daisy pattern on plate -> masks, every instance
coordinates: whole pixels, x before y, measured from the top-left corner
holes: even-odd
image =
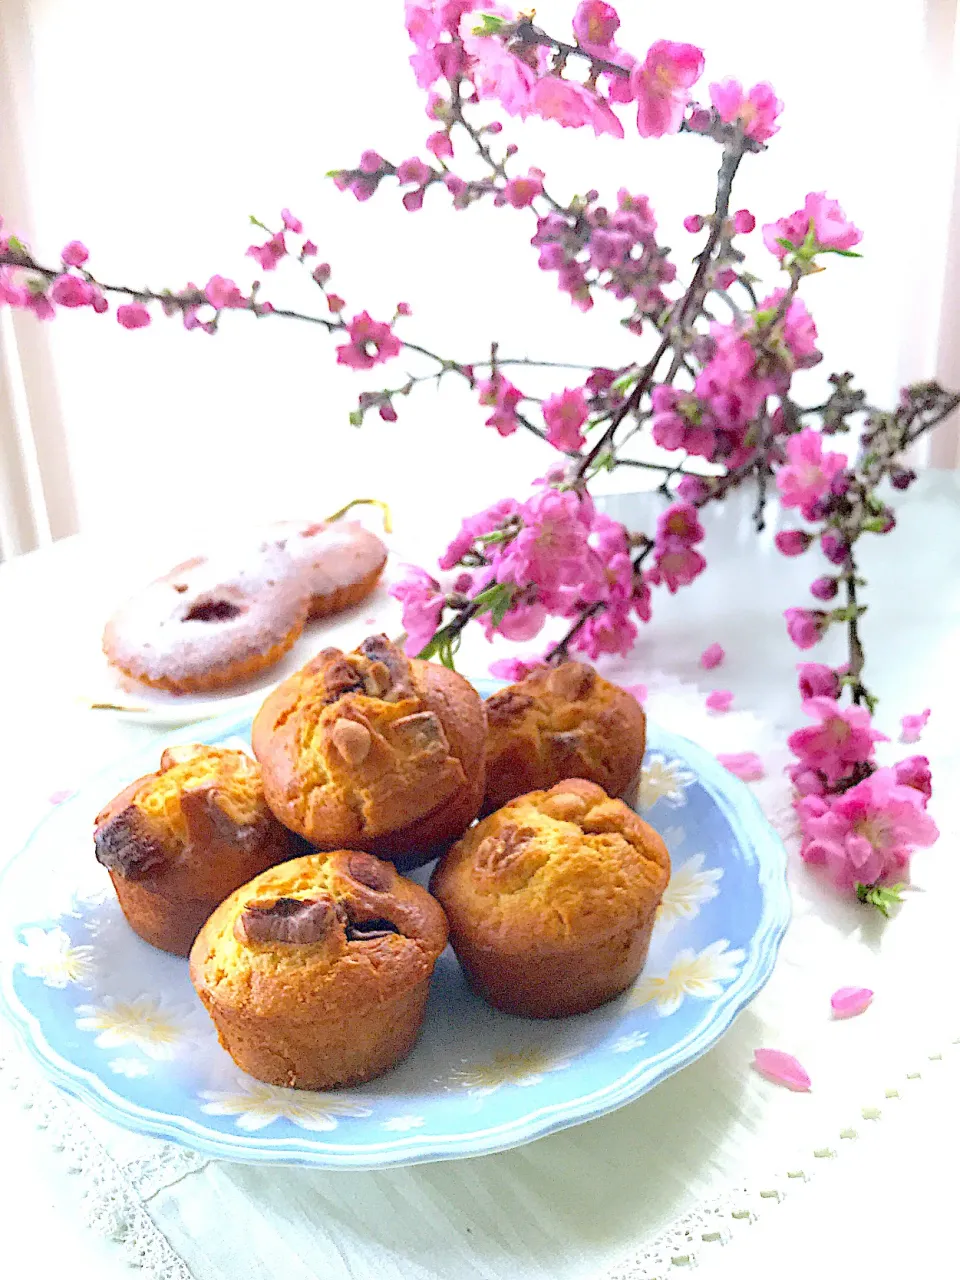
[[[115,1058],[108,1063],[109,1069],[115,1073],[132,1079],[148,1075],[150,1071],[150,1066],[140,1059],[130,1058]]]
[[[318,1132],[333,1131],[343,1117],[364,1118],[371,1114],[372,1109],[328,1095],[268,1085],[251,1079],[239,1081],[236,1091],[201,1091],[199,1095],[205,1101],[200,1110],[207,1114],[233,1117],[237,1128],[247,1132],[256,1132],[282,1118],[303,1129]]]
[[[642,975],[634,989],[630,1004],[637,1006],[652,1003],[661,1017],[669,1016],[678,1010],[687,996],[703,999],[716,997],[722,994],[723,984],[735,979],[746,954],[741,949],[729,950],[728,939],[719,939],[696,954],[692,948],[685,948],[676,954],[667,973],[663,975]]]
[[[567,1061],[554,1059],[541,1048],[533,1046],[514,1052],[496,1052],[491,1060],[453,1071],[450,1076],[451,1082],[465,1088],[475,1098],[486,1097],[504,1085],[527,1087],[542,1083],[545,1074],[563,1069],[569,1065]]]
[[[188,1011],[167,1004],[163,999],[147,995],[142,995],[131,1000],[124,1000],[106,995],[100,1005],[86,1004],[76,1007],[76,1025],[78,1029],[97,1032],[94,1043],[101,1048],[119,1048],[134,1045],[156,1061],[173,1059],[184,1034],[184,1019]]]
[[[42,979],[45,986],[62,989],[72,983],[88,987],[95,974],[95,949],[88,945],[74,945],[66,932],[58,926],[49,930],[38,927],[23,929],[21,942],[14,950],[14,963],[20,965],[27,976]]]
[[[383,1122],[382,1129],[394,1132],[405,1132],[422,1127],[425,1123],[425,1117],[416,1115],[400,1115]]]
[[[667,760],[663,755],[655,754],[646,761],[642,770],[637,790],[637,801],[641,809],[649,809],[661,799],[674,808],[686,804],[686,789],[695,779],[695,775],[679,760]]]
[[[691,920],[699,914],[701,906],[719,895],[718,885],[724,873],[722,868],[704,869],[705,855],[699,852],[673,868],[670,879],[657,911],[657,926],[665,931],[681,920]],[[675,847],[666,839],[668,848]]]
[[[610,1045],[612,1052],[620,1054],[630,1052],[643,1047],[648,1038],[649,1033],[645,1031],[635,1031],[621,1036]]]

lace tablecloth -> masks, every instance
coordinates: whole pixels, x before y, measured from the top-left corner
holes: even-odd
[[[77,1177],[91,1225],[115,1240],[151,1280],[222,1280],[244,1274],[263,1280],[333,1280],[371,1276],[409,1280],[619,1280],[660,1277],[713,1255],[852,1149],[872,1141],[924,1080],[958,1058],[956,1000],[945,1000],[942,949],[956,886],[955,809],[943,772],[957,763],[932,727],[927,749],[939,761],[941,782],[936,809],[944,839],[916,862],[915,889],[896,923],[844,902],[793,859],[794,918],[769,985],[710,1054],[635,1103],[609,1116],[499,1155],[378,1172],[335,1173],[229,1164],[117,1129],[48,1085],[2,1029],[0,1082],[13,1088]],[[789,845],[794,843],[781,733],[746,711],[713,716],[703,708],[704,688],[648,675],[648,710],[653,719],[715,751],[758,751],[766,764],[766,777],[754,786],[758,800]],[[793,1094],[760,1078],[749,1068],[754,1049],[764,1044],[799,1056],[814,1080],[811,1094]],[[829,994],[841,985],[868,986],[878,993],[868,1013],[848,1022],[830,1020]]]

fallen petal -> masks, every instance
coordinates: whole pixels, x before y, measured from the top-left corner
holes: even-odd
[[[709,710],[720,712],[725,712],[729,710],[734,696],[732,692],[728,690],[714,690],[709,693],[706,698],[706,705]]]
[[[715,668],[725,659],[725,652],[721,645],[715,642],[707,647],[700,656],[700,664],[703,669],[710,670]]]
[[[57,805],[63,802],[76,793],[72,790],[68,789],[53,791],[48,798],[49,805]]]
[[[855,1016],[865,1011],[872,1001],[874,993],[870,989],[850,987],[842,987],[833,993],[830,1003],[835,1017],[844,1018]]]
[[[914,744],[919,740],[931,713],[930,707],[921,712],[920,714],[902,716],[900,742],[906,744]]]
[[[726,769],[744,781],[756,781],[764,777],[765,772],[762,760],[756,753],[749,752],[729,754],[718,754],[717,759]]]
[[[632,684],[622,686],[626,692],[630,693],[641,705],[646,699],[648,695],[648,690],[646,685],[642,684]]]
[[[797,1091],[809,1091],[811,1083],[810,1077],[796,1058],[789,1054],[773,1049],[759,1048],[754,1051],[754,1067],[767,1078],[788,1088]]]

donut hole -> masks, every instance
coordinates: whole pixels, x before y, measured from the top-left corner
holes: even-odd
[[[238,617],[245,611],[242,607],[230,601],[218,599],[194,603],[184,616],[183,621],[218,622],[228,621]]]

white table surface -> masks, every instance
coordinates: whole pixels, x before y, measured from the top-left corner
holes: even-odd
[[[123,592],[175,558],[159,539],[151,552],[126,544],[120,532],[114,545],[73,538],[0,567],[0,617],[3,621],[3,662],[0,668],[0,776],[4,807],[4,837],[0,860],[17,849],[43,811],[52,789],[76,786],[108,760],[146,742],[161,730],[84,709],[76,700],[104,619]],[[934,1083],[873,1141],[739,1239],[700,1264],[707,1275],[808,1274],[829,1255],[839,1275],[855,1264],[866,1274],[885,1275],[909,1263],[914,1274],[944,1274],[938,1260],[951,1247],[943,1153],[960,1138],[960,1099],[955,1091]],[[707,518],[706,558],[717,558],[702,580],[673,599],[659,593],[657,619],[644,635],[635,662],[713,687],[731,688],[740,704],[786,730],[800,719],[791,675],[799,655],[784,638],[781,610],[807,601],[806,585],[817,572],[811,556],[789,561],[769,552],[775,525],[758,541],[734,512]],[[871,610],[865,628],[871,682],[897,716],[933,704],[936,718],[955,723],[960,707],[956,662],[960,625],[960,484],[954,473],[930,472],[899,502],[900,526],[892,536],[876,540],[865,560]],[[2,1274],[42,1278],[68,1274],[75,1280],[131,1277],[116,1248],[88,1231],[81,1220],[79,1188],[11,1093],[0,1086]],[[697,670],[697,655],[715,639],[729,652],[720,681]],[[481,674],[492,656],[481,639],[465,646],[461,668]],[[406,548],[423,547],[428,531],[410,526],[397,530]],[[840,650],[828,650],[817,660],[840,661]]]

